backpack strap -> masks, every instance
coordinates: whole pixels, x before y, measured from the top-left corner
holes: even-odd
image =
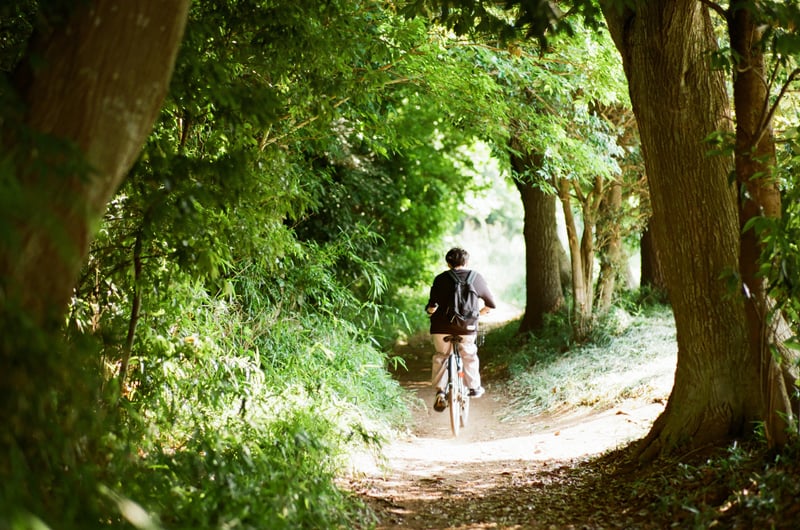
[[[465,283],[470,286],[473,283],[477,273],[475,270],[470,270],[467,276],[466,280],[463,281]],[[452,268],[447,271],[457,285],[459,285],[462,281],[460,278]]]
[[[467,277],[466,282],[468,285],[472,285],[477,274],[478,273],[474,270],[470,270]]]

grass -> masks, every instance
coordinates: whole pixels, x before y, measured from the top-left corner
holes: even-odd
[[[541,414],[558,410],[586,407],[601,409],[610,407],[627,399],[659,399],[667,397],[673,384],[677,350],[673,318],[669,308],[659,307],[632,316],[619,308],[597,327],[592,341],[581,345],[569,344],[568,322],[549,322],[547,335],[529,337],[525,342],[509,338],[509,332],[517,326],[515,322],[488,339],[485,349],[493,350],[493,363],[507,366],[510,375],[509,388],[516,397],[512,402],[513,415]],[[499,341],[505,341],[508,346],[501,346]]]
[[[0,511],[0,528],[63,528],[230,529],[350,528],[371,516],[360,500],[337,486],[337,475],[348,466],[352,452],[379,451],[382,440],[407,421],[407,409],[402,390],[385,369],[387,359],[354,324],[313,313],[286,313],[278,320],[267,309],[247,311],[247,307],[186,284],[187,312],[151,316],[139,335],[137,352],[116,421],[103,425],[103,435],[81,454],[98,472],[84,478],[98,481],[93,507],[83,508],[83,498],[65,495],[45,507],[15,506],[9,517]],[[82,510],[72,517],[64,513]],[[4,524],[18,519],[24,523]]]

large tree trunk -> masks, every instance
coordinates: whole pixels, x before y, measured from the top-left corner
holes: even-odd
[[[69,351],[57,340],[72,290],[88,251],[89,243],[106,205],[134,163],[163,103],[188,14],[189,0],[142,0],[135,2],[96,0],[77,3],[61,26],[41,27],[15,78],[17,93],[22,106],[18,114],[3,116],[3,148],[15,157],[15,183],[1,182],[17,200],[17,207],[0,211],[0,234],[4,239],[0,251],[0,421],[0,477],[3,506],[39,512],[50,524],[70,528],[69,518],[79,515],[57,512],[54,486],[83,500],[81,507],[99,502],[96,486],[89,481],[93,446],[98,436],[98,401],[92,394],[97,370],[84,370],[93,359],[81,350]],[[84,515],[96,525],[97,516]]]
[[[739,227],[735,188],[728,179],[734,163],[730,156],[708,156],[705,138],[714,131],[730,131],[731,115],[722,72],[711,70],[708,57],[717,47],[707,8],[695,0],[638,0],[633,11],[603,5],[613,39],[621,53],[640,132],[653,210],[653,227],[677,328],[678,354],[675,382],[667,407],[641,445],[640,457],[645,460],[665,452],[717,442],[751,429],[754,421],[763,419],[764,408],[758,381],[759,360],[752,356],[748,344],[744,300],[735,274],[739,266]]]
[[[30,202],[28,216],[21,218],[3,217],[2,221],[18,238],[16,248],[5,247],[0,257],[0,274],[7,303],[13,303],[36,323],[60,322],[97,223],[110,199],[138,155],[163,103],[187,16],[189,0],[146,0],[122,5],[115,0],[96,0],[92,2],[79,2],[64,26],[40,33],[17,77],[19,94],[25,105],[24,123],[34,131],[74,145],[85,158],[85,171],[77,170],[79,164],[62,153],[60,159],[40,160],[41,146],[32,145],[29,158],[20,162],[17,175],[22,199]]]
[[[556,216],[556,196],[543,190],[540,186],[518,177],[515,181],[522,200],[524,211],[524,231],[526,263],[526,309],[518,331],[521,335],[541,329],[545,314],[556,312],[563,306],[564,300],[562,292],[560,265],[560,242],[557,235]],[[518,174],[522,175],[537,167],[536,157],[511,154],[512,166]]]
[[[784,327],[780,321],[780,315],[770,316],[765,281],[759,272],[762,249],[760,235],[755,228],[744,230],[746,224],[753,219],[762,216],[776,218],[781,216],[781,197],[777,181],[772,177],[775,160],[774,138],[768,112],[770,102],[761,41],[764,29],[759,26],[749,7],[741,6],[729,14],[729,34],[735,65],[733,76],[733,90],[736,115],[736,135],[735,164],[738,188],[747,192],[739,195],[740,225],[743,231],[741,241],[740,270],[743,282],[748,288],[749,294],[746,305],[750,346],[754,356],[762,359],[762,387],[769,412],[765,420],[765,434],[770,445],[784,445],[787,441],[787,422],[792,420],[792,410],[786,384],[794,386],[794,376],[785,381],[781,370],[771,352],[771,346],[784,339],[774,333]],[[784,366],[789,367],[792,362],[786,362]]]

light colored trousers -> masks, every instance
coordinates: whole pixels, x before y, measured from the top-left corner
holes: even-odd
[[[466,384],[468,388],[473,389],[480,387],[481,383],[479,369],[479,359],[477,354],[478,348],[475,342],[477,335],[462,335],[462,341],[459,345],[459,349],[463,364]],[[432,377],[431,382],[437,391],[441,390],[443,391],[447,383],[446,362],[452,348],[452,344],[443,340],[449,334],[433,334],[431,335],[435,353],[432,359]]]

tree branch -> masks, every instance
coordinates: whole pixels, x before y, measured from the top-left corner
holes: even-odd
[[[710,0],[701,0],[702,4],[714,11],[721,16],[724,20],[728,20],[728,11],[726,10],[720,5]]]
[[[762,139],[769,127],[781,101],[785,96],[790,86],[800,74],[800,68],[795,68],[791,73],[781,89],[779,93],[761,124],[757,140],[753,145],[757,145]]]

